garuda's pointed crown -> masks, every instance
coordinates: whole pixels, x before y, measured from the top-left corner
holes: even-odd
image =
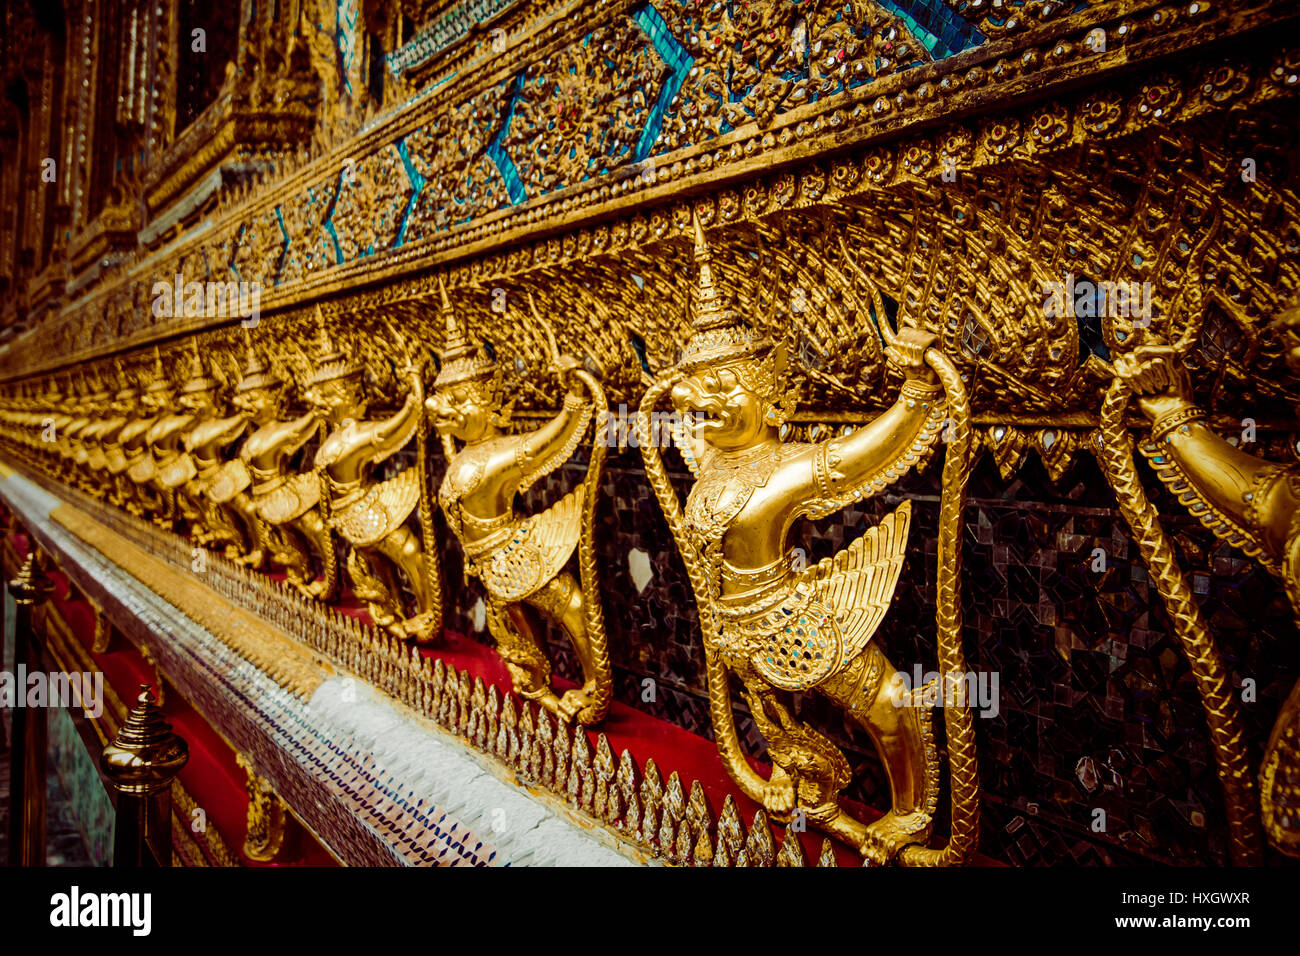
[[[254,344],[248,328],[244,326],[245,354],[245,362],[236,392],[243,393],[257,389],[274,388],[283,384],[283,378],[277,374],[265,356]]]
[[[210,374],[211,370],[208,364],[203,358],[195,344],[190,353],[189,368],[185,379],[180,390],[182,394],[190,394],[202,391],[215,390],[220,386],[220,382]]]
[[[364,371],[363,366],[350,356],[346,354],[330,335],[319,306],[317,306],[318,338],[313,358],[314,370],[305,384],[309,386],[333,380],[358,376]]]
[[[88,392],[85,399],[87,403],[101,403],[110,400],[113,394],[99,370],[95,370],[89,377]]]
[[[450,386],[465,381],[493,378],[497,372],[497,363],[482,352],[482,348],[474,344],[458,322],[446,291],[445,285],[440,277],[439,286],[445,330],[444,347],[440,354],[441,368],[434,382],[434,389]]]
[[[119,387],[113,397],[115,401],[124,401],[135,398],[139,392],[139,382],[136,375],[127,371],[122,361],[119,359],[114,361]]]
[[[697,213],[692,214],[695,237],[694,259],[698,269],[697,283],[692,293],[692,324],[694,331],[683,350],[677,368],[688,373],[702,367],[761,354],[772,348],[773,343],[761,332],[752,328],[738,319],[718,288],[712,265],[712,255]]]

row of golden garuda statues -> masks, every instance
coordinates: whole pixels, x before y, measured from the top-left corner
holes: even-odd
[[[393,415],[369,416],[364,366],[320,323],[319,338],[295,383],[245,333],[242,366],[228,399],[211,363],[191,350],[179,386],[172,384],[160,354],[111,388],[94,378],[63,394],[57,381],[19,388],[0,408],[5,444],[55,477],[252,568],[277,572],[309,599],[338,601],[346,576],[376,625],[420,644],[437,642],[443,602],[426,443],[432,432],[441,442],[446,466],[435,502],[488,595],[487,622],[518,693],[567,720],[590,725],[606,716],[613,694],[592,530],[605,446],[595,426],[585,480],[538,515],[521,513],[518,495],[568,460],[607,406],[598,376],[559,349],[543,318],[531,313],[554,374],[565,387],[557,415],[531,431],[513,428],[499,361],[460,324],[442,290],[445,337],[432,389],[398,329],[392,329],[404,396]],[[697,220],[690,336],[677,362],[647,387],[637,425],[646,470],[681,552],[697,600],[718,751],[737,784],[778,821],[803,820],[858,847],[868,861],[931,864],[969,860],[978,839],[978,785],[970,707],[945,706],[953,825],[944,847],[930,849],[940,773],[924,686],[900,693],[896,670],[872,637],[888,609],[905,556],[911,511],[907,501],[831,558],[805,567],[788,544],[790,527],[800,517],[820,518],[881,492],[946,444],[939,528],[938,629],[941,673],[963,674],[960,589],[961,513],[972,451],[969,407],[960,375],[929,333],[879,325],[886,356],[904,378],[894,404],[868,424],[814,443],[782,441],[782,426],[792,411],[790,349],[737,316],[718,288],[705,233]],[[1153,423],[1145,451],[1182,501],[1280,575],[1300,613],[1300,471],[1251,458],[1206,428],[1174,351],[1155,344],[1117,361],[1116,370]],[[840,801],[852,771],[840,749],[795,715],[792,692],[819,692],[867,730],[888,773],[892,808],[871,823],[856,817]],[[1272,785],[1276,813],[1296,815],[1297,697],[1271,742],[1266,774],[1292,768]],[[656,404],[666,396],[679,414],[673,441],[695,480],[683,505],[670,482],[650,424]],[[731,706],[733,674],[769,749],[771,776],[759,776],[742,751]],[[555,692],[541,617],[569,639],[584,670],[582,687]],[[414,463],[398,469],[395,456],[414,441]]]

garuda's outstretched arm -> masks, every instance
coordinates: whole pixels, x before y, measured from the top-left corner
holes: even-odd
[[[904,370],[905,382],[895,403],[876,419],[846,435],[819,444],[813,460],[811,495],[815,514],[837,509],[855,497],[866,497],[893,482],[921,459],[941,435],[943,419],[943,390],[934,372],[925,362],[924,353],[934,340],[934,335],[904,328],[887,353],[892,362]]]
[[[522,471],[519,490],[523,491],[564,462],[574,451],[584,432],[593,406],[593,398],[586,394],[579,377],[568,373],[580,367],[575,359],[565,356],[558,361],[559,369],[567,375],[569,384],[560,413],[544,425],[523,437],[523,443],[517,459]]]
[[[320,420],[317,412],[309,412],[297,418],[287,422],[287,434],[284,441],[283,450],[286,455],[290,455],[297,451],[316,431]]]
[[[424,396],[423,384],[418,373],[413,373],[410,378],[411,387],[401,408],[392,417],[369,423],[372,430],[370,438],[371,453],[368,457],[372,461],[381,461],[402,448],[414,437],[422,419]]]
[[[1272,565],[1285,560],[1299,529],[1292,529],[1293,520],[1300,511],[1300,491],[1294,486],[1295,470],[1240,451],[1204,423],[1205,414],[1192,403],[1189,375],[1167,347],[1152,347],[1116,360],[1116,371],[1138,395],[1138,404],[1152,423],[1152,440],[1142,449],[1161,478],[1206,524],[1227,540],[1245,534],[1249,542],[1233,542]]]

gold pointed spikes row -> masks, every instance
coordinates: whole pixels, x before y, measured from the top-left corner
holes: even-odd
[[[779,848],[768,816],[760,810],[747,828],[732,797],[728,796],[717,820],[698,780],[688,788],[677,773],[664,774],[650,759],[643,764],[624,749],[616,767],[608,738],[557,720],[537,703],[495,690],[467,673],[400,643],[390,635],[307,598],[285,584],[253,572],[218,553],[210,554],[205,585],[222,597],[257,614],[270,625],[292,635],[326,659],[435,722],[537,786],[543,787],[593,821],[620,834],[636,855],[680,866],[809,866],[795,833],[787,828]],[[231,647],[287,690],[306,700],[311,694],[291,666],[252,651],[252,645],[230,643]],[[192,558],[189,541],[149,529],[144,534],[154,553],[173,568],[189,570]],[[127,527],[108,517],[112,506],[95,503],[90,510],[122,533]],[[829,840],[823,844],[821,865],[835,865]],[[34,558],[23,572],[31,578],[41,577]]]
[[[495,374],[497,369],[495,361],[488,359],[473,342],[458,320],[447,293],[444,280],[440,277],[439,287],[445,334],[444,347],[441,353],[441,367],[434,383],[434,389],[474,379],[486,378]]]
[[[363,371],[363,366],[350,356],[345,354],[329,333],[322,311],[318,303],[315,308],[318,331],[316,354],[312,356],[314,369],[306,384],[311,385],[342,378],[358,375]]]
[[[694,331],[683,350],[677,369],[688,373],[702,367],[756,355],[769,351],[773,344],[763,333],[738,320],[733,311],[725,301],[714,275],[711,252],[697,211],[692,216],[695,242],[694,259],[698,270],[697,283],[692,292],[691,319]]]
[[[256,389],[272,387],[283,384],[283,380],[274,370],[265,357],[254,345],[251,333],[248,328],[244,326],[243,331],[245,346],[245,362],[236,391],[242,393]]]

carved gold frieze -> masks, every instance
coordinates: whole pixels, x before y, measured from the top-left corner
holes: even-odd
[[[1080,24],[1078,35],[1047,50],[1025,38],[1034,55],[1015,56],[976,50],[958,70],[947,62],[933,63],[819,98],[780,116],[778,126],[765,133],[753,123],[655,161],[653,176],[598,176],[482,218],[458,204],[427,204],[425,189],[442,190],[444,180],[458,180],[414,147],[422,128],[437,129],[439,121],[413,106],[348,145],[265,187],[261,194],[227,208],[213,237],[196,237],[145,270],[137,266],[124,277],[137,304],[117,334],[123,343],[156,337],[161,331],[149,317],[142,276],[173,275],[177,263],[203,246],[207,262],[239,262],[239,276],[264,284],[269,307],[284,308],[306,296],[331,294],[363,272],[372,278],[398,276],[430,264],[482,254],[494,244],[517,241],[549,223],[607,216],[632,202],[657,201],[704,184],[725,182],[724,167],[745,178],[764,165],[818,153],[818,143],[841,145],[847,138],[863,144],[926,120],[942,118],[966,100],[988,102],[1042,74],[1037,90],[1074,60],[1094,61],[1100,79],[1113,60],[1092,53],[1082,44],[1086,25]],[[950,159],[963,172],[1152,127],[1163,128],[1212,111],[1263,103],[1289,90],[1295,55],[1281,49],[1271,60],[1208,62],[1203,75],[1189,78],[1161,71],[1099,93],[1067,94],[1051,105],[990,114],[973,125],[967,120],[915,136],[898,151],[870,157],[862,168],[834,163],[818,172],[833,194],[861,182],[867,188],[917,176],[940,182]],[[339,187],[346,166],[347,196],[362,190],[377,191],[378,208],[393,208],[389,217],[343,216],[333,225],[350,251],[341,263],[294,282],[279,273],[282,254],[298,255],[294,242],[286,248],[276,215],[328,199]],[[1241,29],[1268,13],[1267,3],[1256,10],[1222,11],[1209,6],[1184,20],[1170,17],[1163,7],[1143,6],[1108,24],[1111,54],[1155,32]],[[375,155],[403,145],[412,167],[381,179],[353,177]],[[385,253],[374,228],[390,228],[404,214],[407,241]],[[500,188],[501,173],[480,165],[471,203]],[[93,294],[74,311],[98,310],[107,303]],[[889,79],[889,95],[868,97],[868,90]],[[493,135],[487,133],[465,158],[480,156]],[[325,234],[299,237],[298,245],[329,242]],[[473,130],[474,122],[464,115],[450,128]],[[88,341],[76,346],[81,354],[94,354]],[[1160,13],[1158,29],[1147,22]],[[414,237],[433,228],[422,242]],[[193,327],[195,322],[162,324]]]

